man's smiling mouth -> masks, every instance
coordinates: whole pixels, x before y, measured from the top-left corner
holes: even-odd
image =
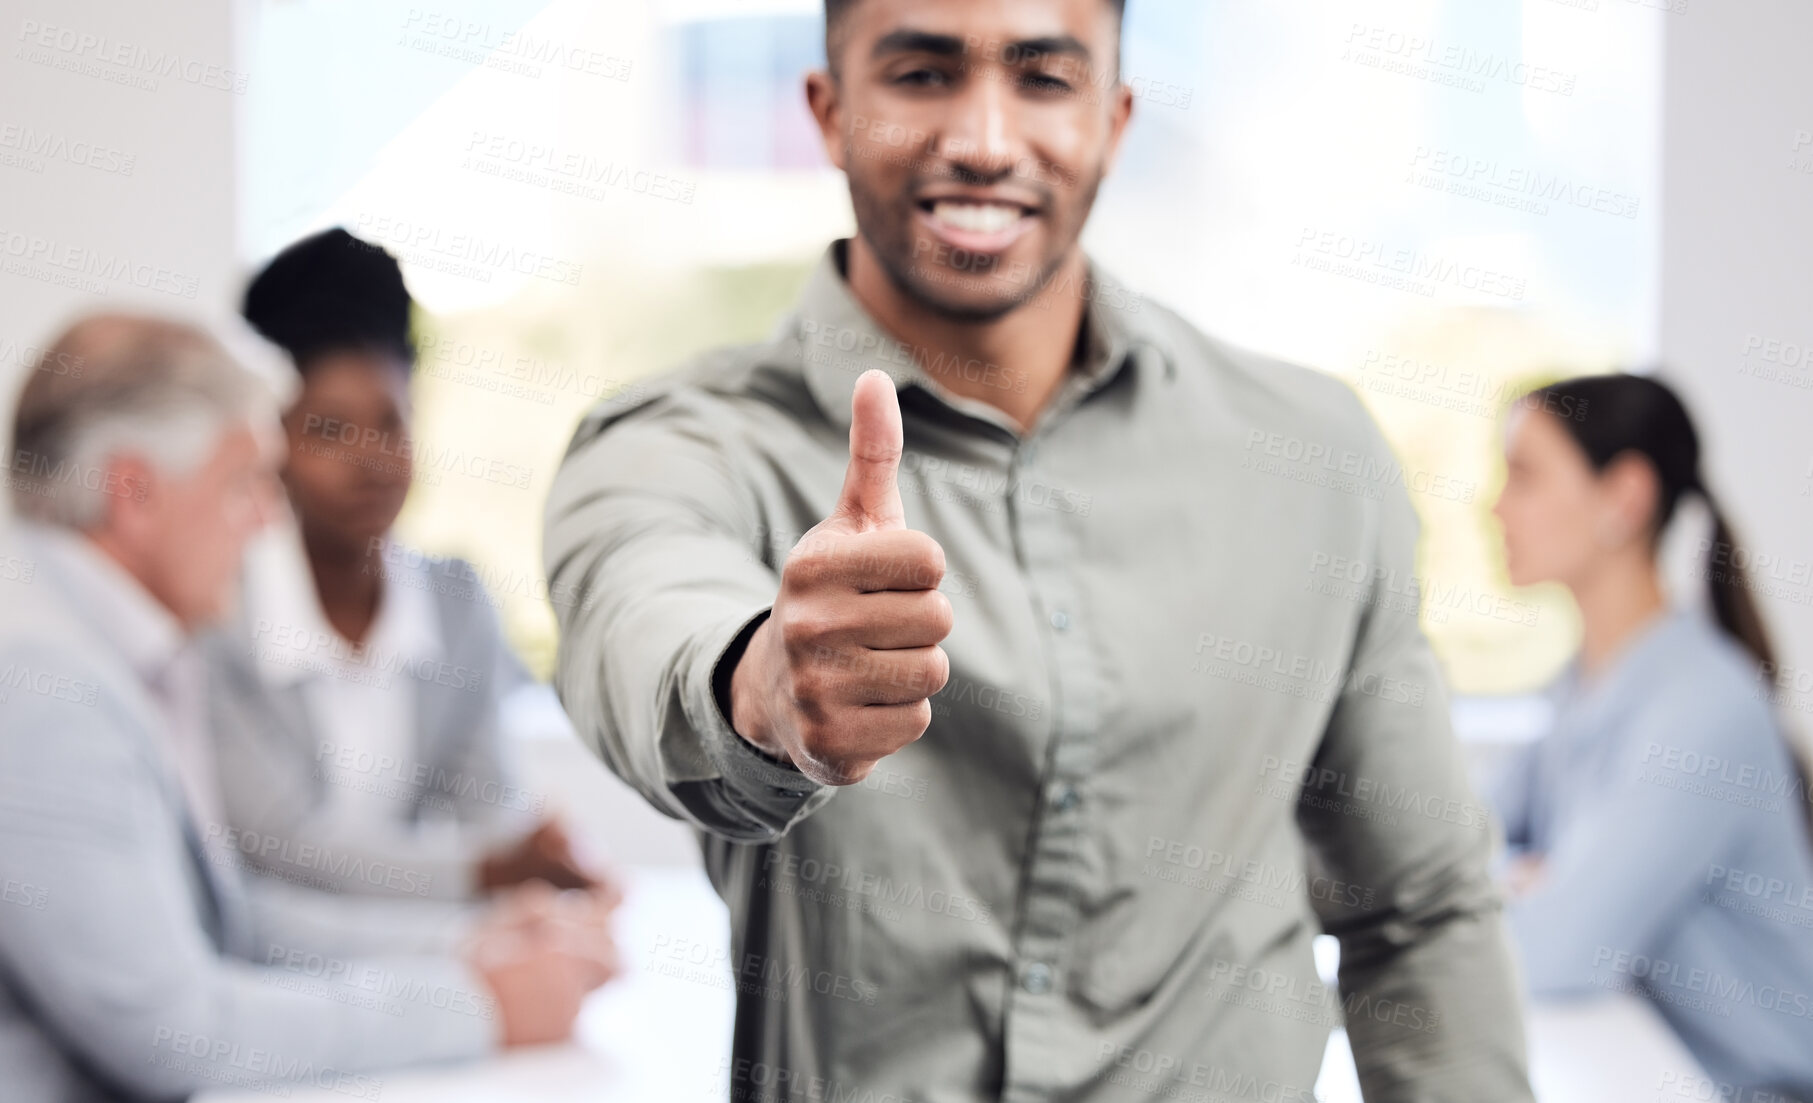
[[[938,197],[920,200],[917,204],[920,219],[937,238],[954,248],[975,253],[998,253],[1012,245],[1036,223],[1038,211],[1024,204],[1005,199],[957,197]]]

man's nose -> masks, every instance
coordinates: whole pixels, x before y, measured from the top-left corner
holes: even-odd
[[[1015,101],[1002,76],[984,73],[967,83],[960,94],[952,101],[951,114],[944,129],[941,151],[946,160],[982,182],[992,182],[1013,172],[1020,140],[1018,115]]]
[[[283,489],[276,473],[272,472],[263,475],[256,480],[251,494],[250,529],[255,532],[269,526],[279,515]]]

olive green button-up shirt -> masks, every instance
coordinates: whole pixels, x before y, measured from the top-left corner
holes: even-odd
[[[1351,391],[1340,381],[1221,345],[1090,264],[1077,361],[1058,395],[1024,434],[991,405],[951,394],[921,367],[1013,387],[999,367],[897,342],[866,314],[844,283],[842,242],[827,250],[798,304],[765,344],[714,352],[585,418],[548,503],[545,554],[563,631],[556,684],[583,738],[657,808],[698,828],[709,874],[731,909],[737,1017],[728,1086],[735,1099],[957,1101],[1310,1100],[1331,1026],[1346,1023],[1369,1100],[1528,1100],[1520,1013],[1496,896],[1488,880],[1489,822],[1464,780],[1438,669],[1417,623],[1413,557],[1417,528],[1403,470]],[[942,544],[956,625],[944,645],[952,666],[928,731],[855,786],[829,789],[756,752],[730,729],[713,688],[718,663],[768,612],[788,549],[831,510],[843,481],[853,382],[874,366],[897,379],[907,444],[899,478],[908,523]],[[1342,943],[1339,989],[1319,984],[1311,939],[1326,930]]]

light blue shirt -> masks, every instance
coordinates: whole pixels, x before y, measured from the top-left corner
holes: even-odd
[[[1549,997],[1620,989],[1650,998],[1712,1078],[1723,1084],[1813,1098],[1813,854],[1805,812],[1806,790],[1768,701],[1767,686],[1747,652],[1699,613],[1673,610],[1645,626],[1597,676],[1583,679],[1576,659],[1550,689],[1557,707],[1553,729],[1514,760],[1492,793],[1511,849],[1546,855],[1544,879],[1509,912],[1532,994]]]

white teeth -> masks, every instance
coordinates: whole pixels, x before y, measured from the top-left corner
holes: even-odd
[[[960,231],[987,234],[1004,232],[1020,221],[1024,212],[1020,207],[1010,205],[970,203],[951,201],[939,201],[934,204],[932,214],[936,220]]]

